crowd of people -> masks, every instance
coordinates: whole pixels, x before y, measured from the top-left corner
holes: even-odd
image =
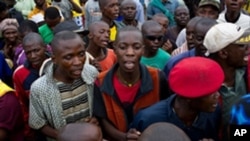
[[[234,127],[250,126],[250,106],[249,102],[250,84],[250,0],[0,0],[0,141],[166,141],[234,141],[231,137]]]

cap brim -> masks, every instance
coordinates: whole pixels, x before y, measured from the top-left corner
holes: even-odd
[[[235,41],[235,44],[249,44],[250,42],[250,28],[249,28],[245,30],[243,34],[239,39]]]
[[[72,31],[79,34],[83,34],[85,36],[89,34],[89,31],[87,30],[81,29],[76,30]]]

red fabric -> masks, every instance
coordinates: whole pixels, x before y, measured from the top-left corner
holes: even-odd
[[[210,59],[203,57],[191,57],[182,60],[174,66],[170,72],[169,77],[169,84],[171,89],[177,94],[181,96],[191,98],[195,98],[205,96],[211,94],[215,92],[220,88],[222,83],[224,80],[224,73],[222,69],[218,63]]]
[[[14,93],[15,92],[8,92],[8,93],[1,97],[0,98],[0,128],[6,129],[9,133],[10,141],[22,141],[24,140],[23,127],[23,119],[21,109],[21,107]]]
[[[28,123],[29,113],[29,96],[30,94],[29,87],[31,87],[26,84],[31,83],[32,80],[29,78],[30,73],[31,74],[30,70],[25,67],[23,66],[25,65],[20,65],[15,71],[13,75],[13,79],[14,85],[16,92],[16,94],[20,102],[22,110],[24,122],[25,124],[25,137],[29,138],[33,138],[34,134],[32,129],[30,128]],[[24,86],[27,87],[25,90]]]
[[[114,87],[118,96],[119,99],[123,105],[127,105],[131,104],[134,100],[137,93],[140,85],[141,85],[141,81],[139,81],[131,87],[126,86],[118,80],[118,78],[115,74],[113,78],[114,86]]]

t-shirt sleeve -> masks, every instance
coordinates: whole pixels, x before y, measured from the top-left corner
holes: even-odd
[[[8,93],[1,97],[0,98],[0,128],[6,129],[7,131],[11,131],[15,129],[16,127],[16,126],[20,125],[21,122],[22,124],[22,120],[21,107],[14,93],[15,92],[8,92]]]

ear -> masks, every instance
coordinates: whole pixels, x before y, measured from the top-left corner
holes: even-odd
[[[57,64],[56,61],[55,55],[52,53],[51,58],[52,62],[55,64]]]
[[[218,52],[218,56],[223,59],[226,59],[228,57],[228,53],[227,50],[223,49],[222,50]]]
[[[89,39],[92,39],[93,38],[93,34],[91,33],[89,33],[88,36]]]

